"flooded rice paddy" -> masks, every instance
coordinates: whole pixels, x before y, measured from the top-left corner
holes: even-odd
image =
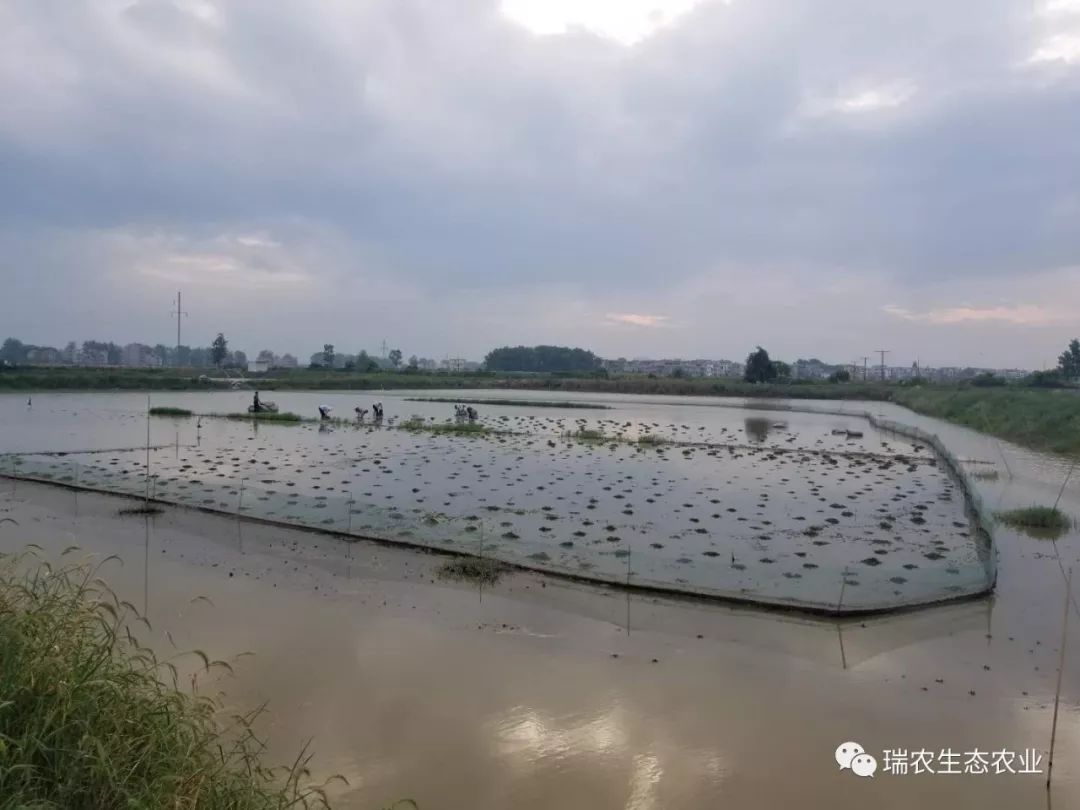
[[[478,404],[479,421],[491,434],[464,436],[400,428],[413,416],[430,425],[453,420],[451,404],[414,401],[380,392],[388,417],[380,424],[259,424],[210,418],[151,419],[148,454],[146,398],[135,395],[78,395],[41,397],[31,407],[6,397],[0,469],[26,476],[325,530],[489,557],[522,566],[609,582],[816,609],[863,610],[922,604],[984,591],[991,580],[991,550],[972,525],[961,486],[927,445],[877,430],[859,416],[649,402],[605,397],[606,411]],[[335,415],[351,415],[354,405],[370,406],[372,395],[275,393],[280,409],[313,416],[319,403],[333,404]],[[154,395],[152,404],[181,406],[204,414],[243,410],[251,394],[231,393]]]

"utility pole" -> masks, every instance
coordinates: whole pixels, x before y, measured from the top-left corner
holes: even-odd
[[[881,363],[880,367],[881,371],[881,380],[884,381],[886,377],[885,370],[885,355],[892,350],[877,349],[876,352],[880,354],[881,358]]]
[[[176,341],[177,355],[176,362],[179,363],[179,350],[181,343],[181,326],[182,318],[188,315],[182,308],[181,301],[181,292],[178,290],[176,302],[176,310],[170,312],[170,315],[176,317],[177,321],[177,337]]]
[[[381,343],[381,352],[384,359],[387,357],[387,344],[384,338]]]
[[[868,373],[868,363],[869,357],[864,355],[863,359],[863,379],[865,383],[867,381]]]

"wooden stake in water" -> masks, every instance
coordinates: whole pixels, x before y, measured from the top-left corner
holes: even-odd
[[[1009,478],[1012,479],[1013,475],[1012,473],[1000,442],[996,442],[997,446],[999,450],[999,453],[1003,461],[1007,471]]]
[[[481,518],[479,530],[479,555],[481,575],[478,579],[478,592],[479,600],[482,604],[483,569],[484,551],[484,540],[483,536],[484,524]]]
[[[146,449],[145,489],[144,504],[148,509],[149,501],[150,458],[150,395],[147,395],[147,409],[146,426],[147,430]]]
[[[1065,658],[1069,610],[1071,595],[1072,568],[1070,567],[1066,580],[1066,586],[1064,604],[1064,612],[1057,678],[1048,762],[1046,788],[1050,788],[1054,754],[1062,678],[1065,664]]]
[[[1059,491],[1059,493],[1054,503],[1053,508],[1056,509],[1065,490],[1067,484],[1071,477],[1076,465],[1076,461],[1074,460],[1067,474]]]
[[[846,671],[846,652],[844,646],[842,632],[842,619],[838,619],[837,624],[837,628],[838,638],[842,661],[842,668]],[[842,573],[842,582],[839,600],[837,610],[839,614],[842,610],[842,606],[848,573],[848,569],[845,567]]]
[[[149,567],[151,530],[151,520],[148,514],[144,516],[145,537],[144,538],[144,605],[143,616],[149,618],[148,605],[149,581]]]

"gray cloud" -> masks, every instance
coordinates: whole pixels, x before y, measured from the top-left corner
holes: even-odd
[[[843,358],[887,339],[901,358],[934,349],[945,363],[971,362],[991,351],[1002,363],[1038,365],[1080,327],[1077,316],[919,319],[911,315],[968,311],[1038,312],[1080,288],[1080,47],[1072,59],[1069,43],[1080,34],[1080,10],[1000,1],[943,4],[921,0],[869,10],[856,0],[706,2],[631,48],[586,32],[539,38],[502,17],[496,0],[359,2],[163,0],[11,0],[0,11],[0,278],[19,293],[0,304],[8,330],[45,343],[96,335],[167,342],[169,331],[156,314],[178,283],[200,307],[198,327],[208,336],[224,328],[239,345],[305,352],[322,343],[372,345],[385,336],[411,354],[480,353],[493,344],[534,340],[585,343],[608,355],[739,356],[760,341],[781,355],[814,354]],[[639,328],[611,314],[658,318],[664,329]],[[267,324],[266,309],[291,315]],[[928,323],[939,345],[926,347]]]

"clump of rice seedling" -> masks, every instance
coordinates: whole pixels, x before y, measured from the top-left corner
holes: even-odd
[[[436,572],[440,578],[473,582],[478,584],[493,585],[497,583],[506,569],[503,564],[490,558],[470,557],[461,557],[443,563]]]
[[[565,433],[563,437],[581,441],[606,441],[608,437],[600,430],[588,429],[579,429],[579,430]]]
[[[601,404],[564,401],[512,399],[474,398],[424,397],[405,398],[405,401],[463,404],[476,404],[498,406],[538,408],[577,409],[608,410],[611,406]]]
[[[505,432],[491,429],[485,425],[473,422],[455,422],[435,423],[427,422],[419,417],[413,417],[400,424],[401,429],[413,431],[424,431],[436,434],[465,435],[485,435]]]
[[[1005,524],[1015,528],[1041,530],[1056,532],[1063,532],[1069,530],[1073,524],[1073,519],[1056,508],[1041,506],[1032,506],[1013,510],[995,513],[996,518]]]
[[[130,604],[121,601],[98,579],[95,566],[66,563],[54,568],[29,554],[0,556],[0,806],[85,809],[145,807],[259,809],[294,807],[328,807],[325,783],[308,786],[310,757],[303,749],[291,767],[269,768],[260,759],[266,745],[251,730],[256,711],[222,723],[220,702],[179,689],[177,668],[138,643],[131,632],[144,621]],[[201,672],[229,671],[229,665],[194,652],[202,662]]]
[[[262,422],[299,423],[305,420],[300,415],[289,412],[275,412],[262,411],[253,413],[230,413],[225,415],[225,418],[233,420],[256,420]]]
[[[117,514],[121,516],[144,515],[156,515],[165,512],[162,508],[158,506],[144,503],[136,506],[121,508]]]
[[[184,408],[164,406],[151,407],[148,413],[152,416],[179,417],[189,417],[193,415],[193,411]]]
[[[670,442],[663,437],[657,434],[652,434],[651,433],[642,435],[637,439],[637,443],[641,445],[660,445],[667,444]]]

